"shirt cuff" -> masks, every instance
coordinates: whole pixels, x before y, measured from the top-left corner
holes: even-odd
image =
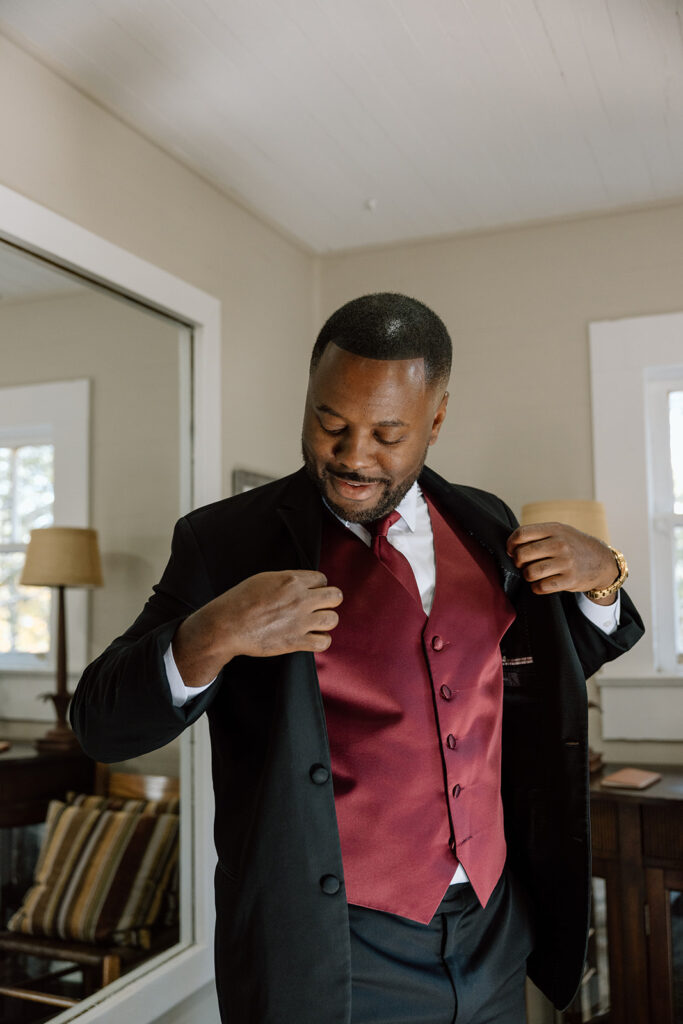
[[[214,683],[216,677],[209,683],[202,686],[192,687],[187,687],[184,683],[174,659],[172,651],[172,645],[169,646],[164,655],[164,663],[168,682],[172,698],[172,703],[174,707],[183,707],[187,701],[197,696]]]
[[[578,606],[583,615],[606,634],[611,635],[618,629],[620,617],[620,593],[617,592],[616,601],[611,605],[605,606],[597,604],[589,599],[584,593],[578,592],[575,594]]]

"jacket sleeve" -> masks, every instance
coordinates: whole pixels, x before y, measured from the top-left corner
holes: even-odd
[[[176,524],[170,558],[162,577],[140,615],[125,633],[113,641],[105,651],[86,668],[80,680],[70,706],[70,718],[74,731],[86,754],[99,761],[110,762],[126,760],[167,744],[206,709],[214,698],[219,681],[181,708],[174,708],[164,666],[163,657],[180,623],[190,614],[214,597],[205,565],[190,523],[185,517]]]
[[[635,645],[644,633],[644,626],[640,615],[626,592],[622,589],[619,627],[609,636],[583,615],[573,594],[565,592],[560,595],[574,645],[580,660],[586,678],[590,677],[604,664],[615,659]]]
[[[581,611],[573,592],[563,592],[558,595],[548,595],[548,600],[560,598],[573,641],[586,678],[590,677],[604,664],[615,659],[630,649],[644,635],[644,626],[640,615],[626,592],[622,588],[619,626],[615,632],[608,635],[586,617]],[[507,505],[501,502],[512,530],[519,525],[517,519]]]

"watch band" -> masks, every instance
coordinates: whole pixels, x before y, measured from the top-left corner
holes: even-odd
[[[584,592],[589,599],[596,600],[609,596],[621,588],[625,582],[629,574],[628,567],[623,553],[608,545],[609,549],[615,558],[618,569],[618,575],[614,582],[607,587],[598,589],[594,589]]]

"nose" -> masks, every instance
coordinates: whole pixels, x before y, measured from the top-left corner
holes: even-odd
[[[356,432],[346,431],[336,442],[334,448],[334,455],[337,462],[348,470],[357,471],[371,467],[374,462],[368,441]]]

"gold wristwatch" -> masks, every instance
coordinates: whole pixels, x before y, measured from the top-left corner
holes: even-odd
[[[608,545],[609,549],[615,557],[618,569],[618,575],[614,582],[607,587],[603,588],[590,590],[585,592],[586,596],[590,599],[597,600],[607,597],[614,593],[622,587],[626,580],[629,574],[628,567],[624,555],[610,545]]]

